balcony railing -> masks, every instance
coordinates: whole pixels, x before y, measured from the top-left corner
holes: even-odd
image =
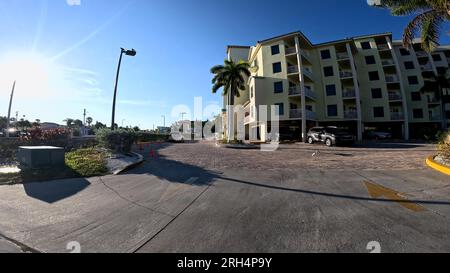
[[[352,89],[344,89],[342,94],[343,98],[355,98],[356,96],[356,90]]]
[[[435,97],[427,97],[427,100],[429,104],[438,103],[441,101],[437,98]]]
[[[308,110],[306,110],[306,119],[309,120],[316,120],[317,118],[316,113],[312,111]]]
[[[422,71],[429,71],[433,70],[432,65],[429,63],[428,63],[424,65],[420,65]]]
[[[431,121],[440,121],[441,119],[442,118],[438,115],[434,115],[429,117]]]
[[[335,55],[337,55],[337,59],[340,60],[348,59],[349,57],[349,55],[345,52],[339,52]]]
[[[291,108],[289,117],[292,119],[297,119],[302,118],[302,113],[301,109],[292,109]]]
[[[399,82],[399,78],[395,75],[387,75],[386,78],[386,82],[389,83],[395,83]]]
[[[303,67],[303,68],[302,70],[305,75],[312,79],[313,78],[313,74],[311,69],[307,67]]]
[[[298,66],[289,66],[288,69],[288,74],[294,74],[299,72]]]
[[[387,44],[378,44],[377,46],[378,50],[390,50],[389,45]]]
[[[397,121],[400,120],[404,120],[404,116],[403,113],[397,112],[393,112],[389,115],[391,116],[391,120]]]
[[[357,119],[357,115],[358,116],[356,111],[345,111],[344,114],[344,118],[347,119]]]
[[[311,88],[307,87],[305,87],[305,96],[315,100],[317,98],[315,93]]]
[[[340,71],[340,77],[343,78],[349,78],[353,77],[353,73],[350,71]]]
[[[402,96],[401,93],[393,92],[389,92],[389,100],[392,101],[397,101],[402,100]]]
[[[295,47],[289,47],[285,49],[286,56],[287,55],[289,55],[297,53],[297,51]]]
[[[301,109],[292,109],[291,108],[289,117],[292,119],[300,119],[303,117]],[[311,120],[315,120],[317,119],[316,114],[315,112],[308,110],[306,110],[306,119]]]
[[[299,86],[291,86],[293,87],[289,87],[289,95],[292,96],[297,95],[301,95],[301,90]]]
[[[419,57],[428,57],[428,53],[427,53],[423,51],[416,51],[416,56]]]
[[[392,60],[382,60],[382,65],[385,66],[391,66],[395,65],[395,62]]]

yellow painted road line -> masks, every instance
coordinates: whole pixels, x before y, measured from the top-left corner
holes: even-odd
[[[431,168],[447,175],[450,175],[450,167],[445,166],[435,161],[434,160],[433,156],[431,156],[426,160],[426,164]]]
[[[383,197],[387,198],[396,202],[407,209],[408,209],[415,212],[422,212],[427,210],[422,206],[411,202],[407,199],[402,197],[400,193],[396,191],[377,184],[372,183],[370,182],[366,181],[364,182],[367,188],[369,195],[373,198],[378,198]]]

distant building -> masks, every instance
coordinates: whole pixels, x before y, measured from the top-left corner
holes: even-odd
[[[158,126],[157,129],[160,134],[169,134],[171,129],[170,127],[166,127]]]
[[[40,124],[40,128],[43,130],[47,130],[54,129],[62,127],[61,125],[54,123],[48,122],[44,122]]]

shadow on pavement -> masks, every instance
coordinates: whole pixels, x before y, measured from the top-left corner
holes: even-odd
[[[198,166],[186,164],[182,162],[171,160],[160,154],[158,151],[174,144],[170,143],[156,143],[152,144],[145,144],[141,147],[138,145],[134,151],[141,154],[144,156],[145,163],[134,169],[128,171],[123,174],[150,174],[167,181],[175,183],[188,184],[199,186],[207,186],[211,184],[214,179],[220,178],[221,173],[208,170]],[[176,144],[182,146],[185,144]]]
[[[27,183],[23,184],[24,190],[28,196],[51,204],[67,198],[72,196],[80,192],[90,186],[90,182],[83,178],[77,178],[79,179],[58,180],[47,182]]]

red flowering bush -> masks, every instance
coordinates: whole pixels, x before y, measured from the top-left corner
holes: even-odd
[[[28,130],[28,135],[23,137],[22,138],[23,141],[49,141],[67,139],[71,135],[71,131],[67,129],[63,128],[57,128],[53,129],[43,130],[39,128],[34,128],[30,130]]]

